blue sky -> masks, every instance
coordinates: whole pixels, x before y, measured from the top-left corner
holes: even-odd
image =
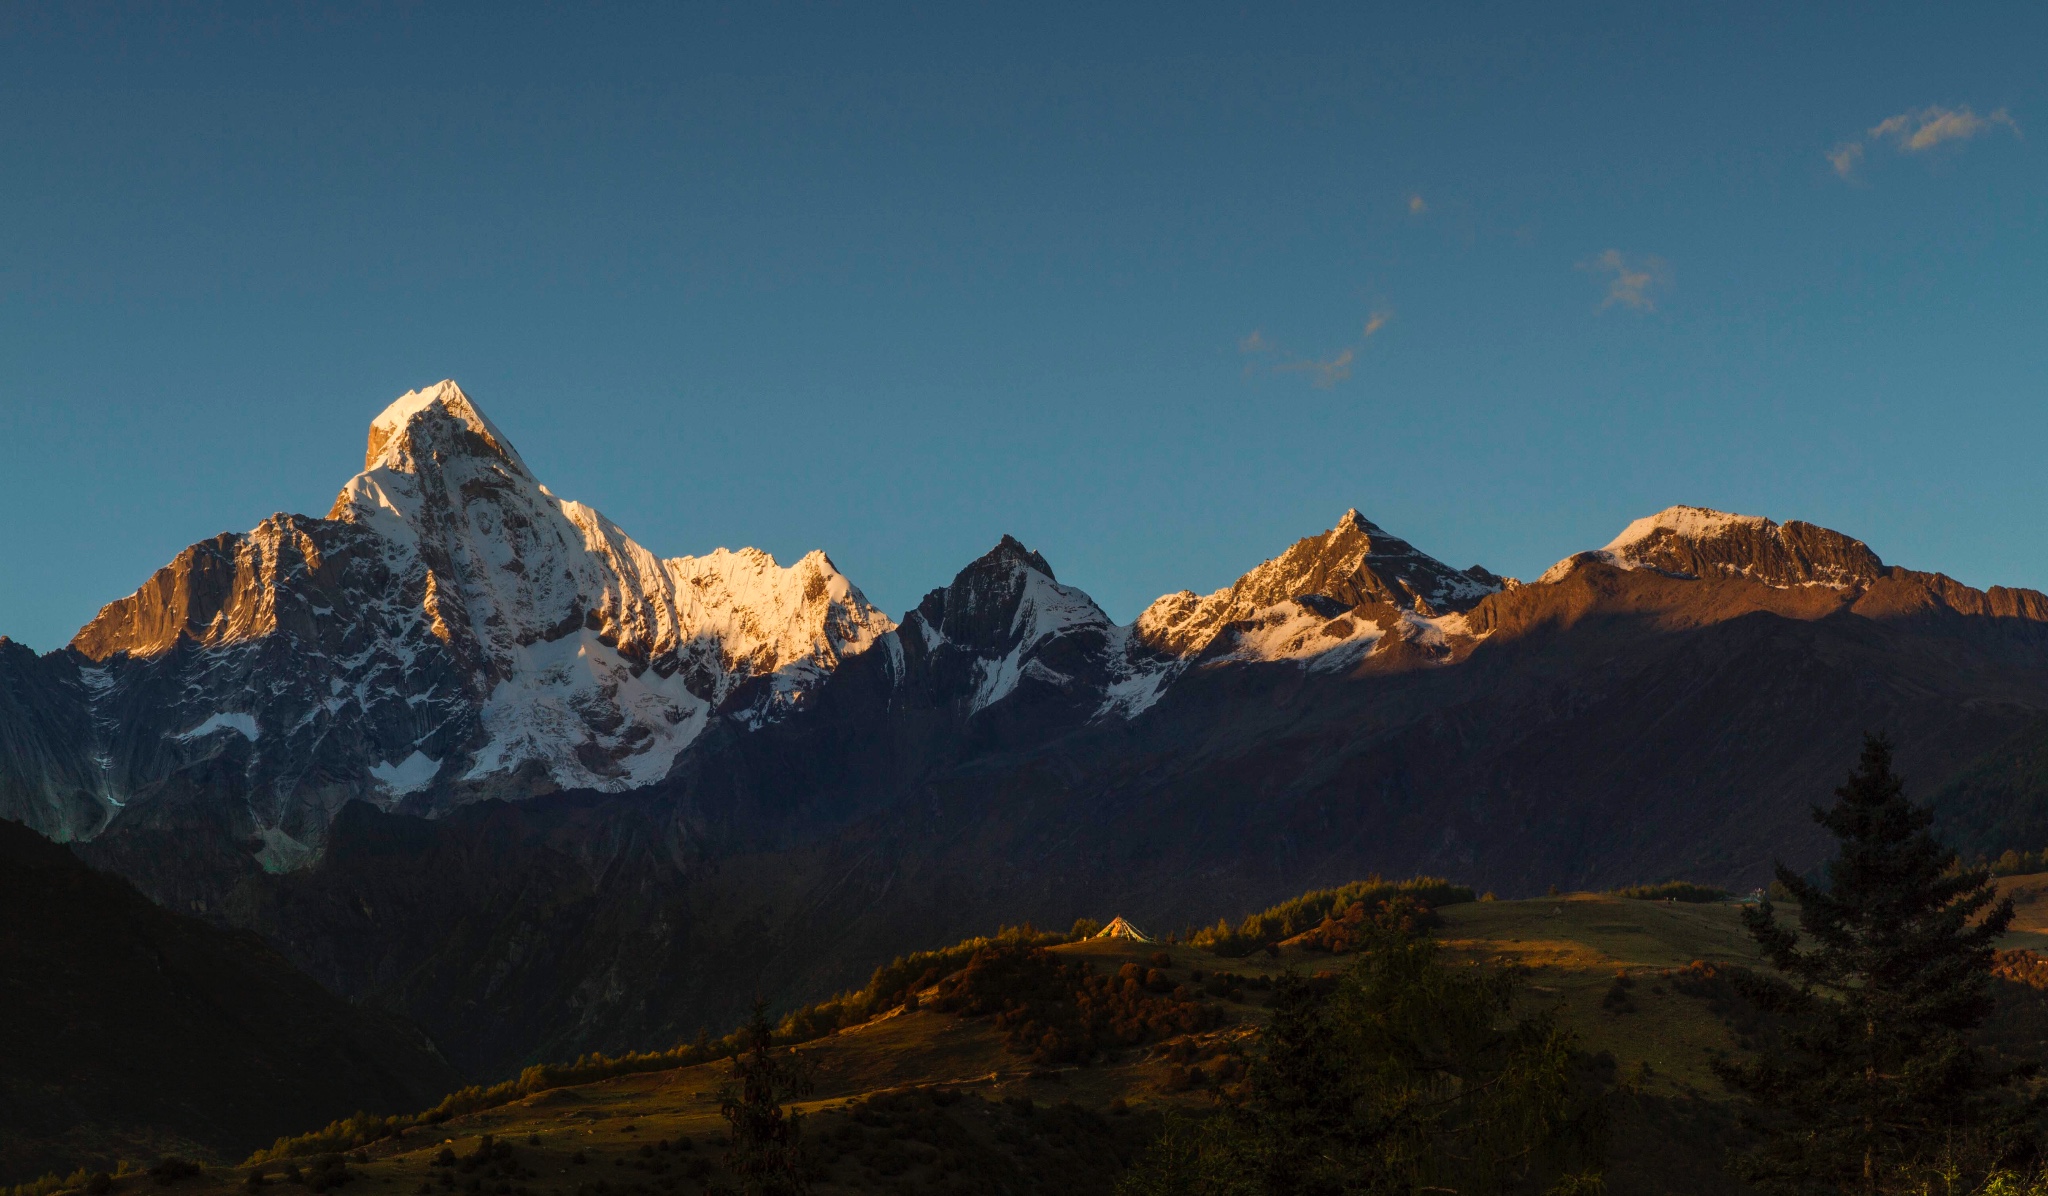
[[[1553,6],[446,6],[0,8],[0,501],[0,633],[47,650],[189,543],[284,510],[321,514],[360,461],[366,423],[395,395],[456,377],[557,493],[592,503],[662,556],[753,543],[787,559],[816,546],[896,615],[1009,531],[1123,619],[1165,590],[1213,588],[1353,507],[1440,557],[1526,577],[1676,502],[1825,523],[1864,538],[1887,560],[1986,584],[2048,585],[2048,70],[2048,10],[2038,6]]]

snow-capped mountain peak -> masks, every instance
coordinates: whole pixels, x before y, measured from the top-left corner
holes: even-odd
[[[1561,581],[1583,563],[1596,562],[1627,570],[1648,569],[1681,578],[1740,577],[1781,588],[1810,585],[1837,588],[1865,587],[1884,573],[1886,566],[1863,542],[1827,528],[1795,520],[1780,524],[1765,517],[1735,514],[1702,507],[1679,505],[1633,521],[1602,549],[1569,557],[1548,569],[1539,581]]]
[[[363,470],[368,471],[382,466],[407,470],[407,461],[416,451],[413,429],[416,424],[422,425],[422,433],[436,419],[458,424],[482,442],[482,446],[524,475],[531,476],[512,444],[452,380],[445,380],[433,386],[406,393],[386,407],[370,424]]]
[[[1133,641],[1129,628],[1118,626],[1084,591],[1058,582],[1045,558],[1007,534],[995,547],[960,571],[949,586],[930,592],[891,639],[899,686],[919,687],[933,703],[954,706],[970,717],[1020,696],[1055,702],[1083,715],[1115,709],[1129,714],[1156,699],[1168,661]]]
[[[558,498],[534,478],[508,438],[453,381],[405,394],[371,421],[364,470],[343,487],[326,519],[278,515],[251,532],[199,544],[81,631],[73,646],[107,670],[105,702],[122,703],[131,688],[163,691],[144,716],[164,721],[157,762],[136,761],[134,778],[111,777],[106,795],[117,803],[156,766],[223,751],[238,737],[192,733],[194,727],[261,725],[246,768],[265,827],[318,835],[333,808],[353,795],[432,809],[453,800],[564,787],[629,788],[660,780],[681,750],[723,713],[756,726],[800,704],[847,656],[863,651],[894,626],[818,551],[787,568],[753,548],[660,560],[592,507]]]
[[[1137,620],[1138,635],[1158,648],[1184,656],[1200,652],[1231,623],[1295,622],[1305,616],[1291,607],[1284,613],[1274,608],[1313,596],[1344,611],[1361,605],[1385,605],[1431,618],[1467,610],[1510,582],[1478,567],[1459,571],[1422,552],[1368,520],[1353,507],[1327,532],[1299,540],[1284,553],[1250,570],[1229,587],[1201,597],[1187,590],[1158,598]]]

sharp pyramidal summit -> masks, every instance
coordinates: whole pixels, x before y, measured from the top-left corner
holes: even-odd
[[[47,656],[0,640],[0,813],[63,843],[169,908],[259,935],[336,993],[406,1012],[472,1075],[599,1046],[654,1044],[738,1017],[748,995],[816,992],[855,982],[880,958],[1026,917],[1048,925],[1111,908],[1145,925],[1215,917],[1369,873],[1480,876],[1510,892],[1678,875],[1744,888],[1764,882],[1769,859],[1812,865],[1827,847],[1806,811],[1868,728],[1889,727],[1905,765],[1963,843],[2047,836],[2022,758],[2048,725],[2048,597],[1891,566],[1854,537],[1816,526],[1674,505],[1527,582],[1444,563],[1352,510],[1212,594],[1170,593],[1120,625],[1033,549],[1007,536],[893,623],[819,550],[786,567],[753,548],[660,559],[592,508],[553,495],[471,397],[445,382],[401,397],[371,422],[364,464],[322,519],[288,514],[195,544]]]

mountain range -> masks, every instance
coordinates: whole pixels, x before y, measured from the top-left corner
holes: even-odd
[[[1907,774],[1966,846],[2041,830],[2048,717],[2048,596],[1887,565],[1862,541],[1816,525],[1672,506],[1526,583],[1435,559],[1353,511],[1212,594],[1170,593],[1122,625],[1009,536],[893,623],[818,551],[787,567],[753,549],[660,560],[591,508],[552,495],[474,402],[450,381],[403,397],[372,421],[364,464],[323,519],[287,515],[195,545],[46,656],[0,640],[0,816],[23,822],[171,907],[258,934],[336,993],[411,1015],[465,1072],[492,1075],[525,1060],[662,1043],[732,1021],[754,993],[793,999],[853,982],[876,957],[960,938],[1000,918],[1127,914],[1144,925],[1205,922],[1366,873],[1441,872],[1516,893],[1674,877],[1745,887],[1766,881],[1773,858],[1808,868],[1826,847],[1807,813],[1846,768],[1865,730],[1889,732]]]

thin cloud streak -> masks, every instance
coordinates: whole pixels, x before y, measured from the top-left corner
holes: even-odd
[[[1265,368],[1272,373],[1297,373],[1307,375],[1311,385],[1319,389],[1329,389],[1351,377],[1358,351],[1387,325],[1393,314],[1391,310],[1381,309],[1370,313],[1362,329],[1358,343],[1345,346],[1328,358],[1305,357],[1289,352],[1258,329],[1239,339],[1238,346],[1240,354],[1250,357],[1278,358]],[[1260,372],[1260,364],[1255,361],[1247,363],[1244,375],[1248,378]]]
[[[1318,389],[1328,389],[1350,377],[1355,356],[1355,349],[1347,346],[1332,358],[1325,360],[1296,360],[1274,366],[1275,372],[1298,372],[1310,374],[1310,384]]]
[[[1825,156],[1836,174],[1846,180],[1852,180],[1865,155],[1865,146],[1889,142],[1902,154],[1920,154],[1946,143],[1969,141],[2002,126],[2018,138],[2023,135],[2008,109],[2002,107],[1985,116],[1979,116],[1967,105],[1956,108],[1931,105],[1891,116],[1870,127],[1863,138],[1843,143],[1826,152]]]
[[[1987,117],[1979,117],[1967,106],[1954,110],[1931,106],[1916,113],[1903,113],[1889,118],[1868,130],[1871,139],[1894,138],[1904,152],[1921,152],[1947,141],[1969,140],[2001,124],[2018,135],[2018,128],[2006,108],[1997,109]]]

